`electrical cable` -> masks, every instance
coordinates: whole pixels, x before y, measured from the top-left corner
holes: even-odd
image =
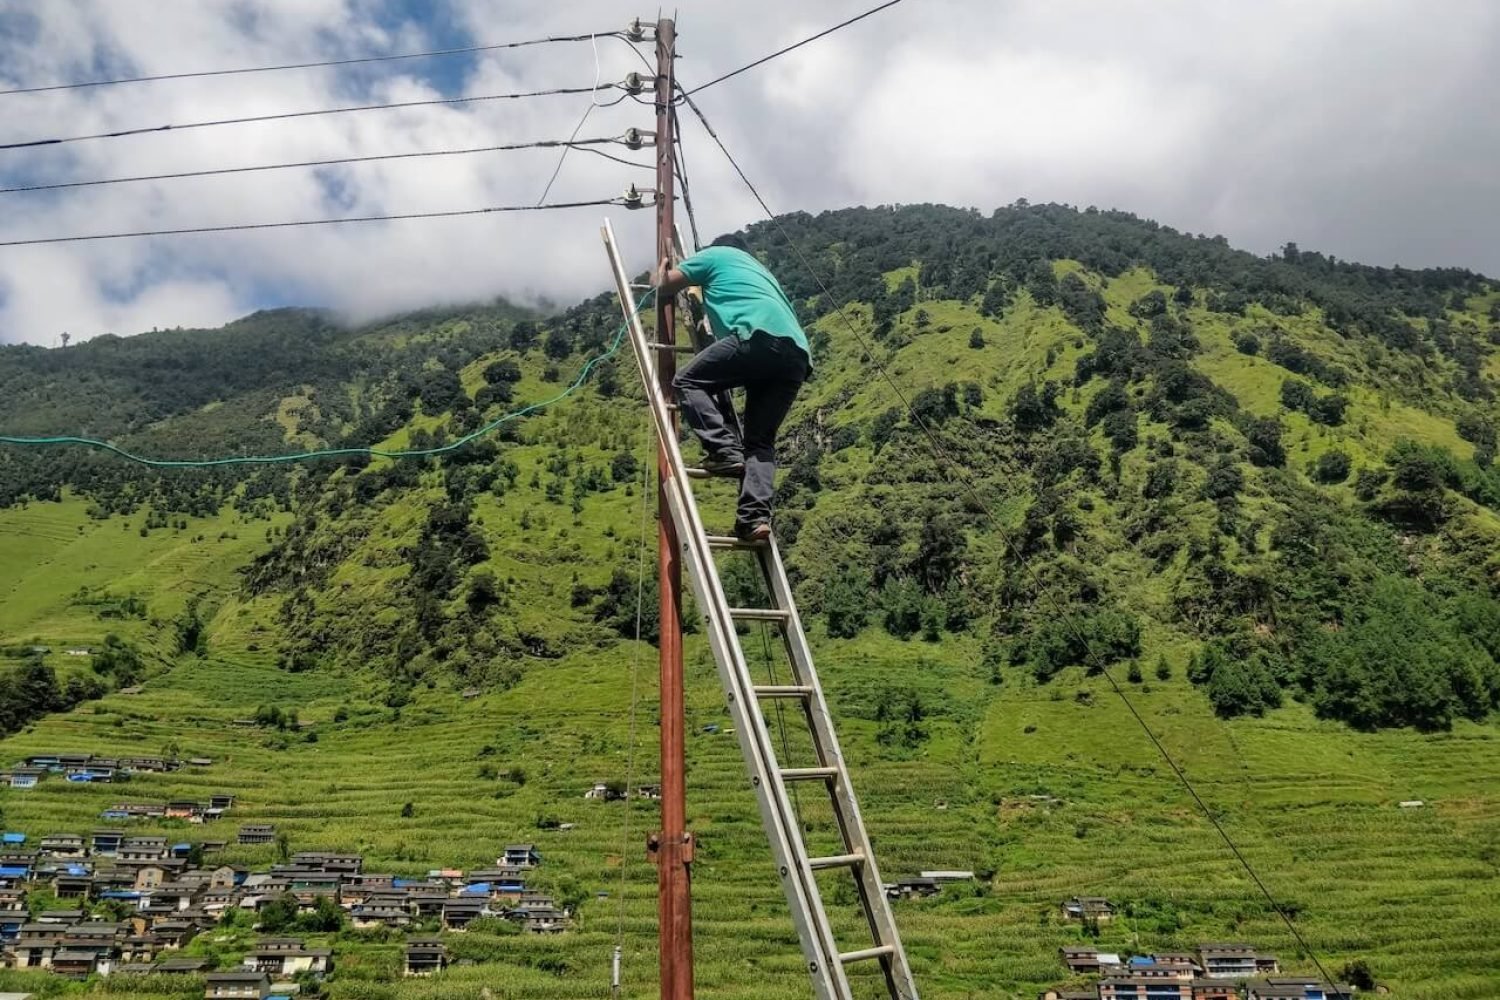
[[[689,91],[684,91],[683,98],[700,92],[821,38],[898,4],[902,0],[887,0],[889,1],[776,51],[698,86]]]
[[[303,118],[360,112],[449,105],[589,93],[602,89],[616,89],[620,84],[607,84],[602,87],[573,87],[509,93],[420,100],[279,113],[125,129],[110,132],[32,140],[0,144],[0,150],[31,148],[108,138],[116,138],[153,133]]]
[[[426,58],[432,58],[519,48],[552,43],[580,42],[591,39],[593,34],[557,36],[506,43],[500,43],[379,56],[372,56],[243,68],[186,72],[37,86],[0,90],[0,96],[70,90],[138,83],[227,76],[326,67],[334,67]],[[618,31],[609,34],[627,41]]]
[[[601,66],[598,53],[597,42],[591,37],[591,45],[593,54],[595,73],[593,90],[590,94],[590,102],[569,137],[569,143],[574,139],[598,104],[596,96],[599,87],[599,81],[601,74]],[[560,173],[569,151],[569,147],[565,145],[551,175],[538,200],[538,204],[543,203]]]
[[[675,104],[670,110],[674,137],[673,152],[675,173],[681,185],[683,203],[687,214],[695,252],[702,247],[700,236],[692,203],[685,159],[685,154],[680,141],[680,128]]]
[[[617,144],[623,140],[603,137],[576,140],[576,134],[567,140],[553,140],[513,143],[489,146],[383,154],[210,169],[169,173],[42,184],[0,188],[0,194],[25,193],[130,183],[238,174],[286,169],[321,167],[345,164],[537,149]],[[618,160],[631,165],[642,166],[627,160]]]
[[[169,468],[199,468],[256,464],[277,464],[356,455],[391,459],[424,458],[452,452],[510,422],[550,406],[570,396],[581,387],[595,367],[615,355],[624,341],[629,324],[622,323],[606,350],[586,362],[572,383],[552,397],[505,414],[471,432],[444,445],[425,449],[389,450],[366,447],[331,448],[269,456],[249,456],[194,460],[161,459],[138,456],[108,442],[70,435],[39,437],[0,435],[0,443],[24,446],[55,446],[76,445],[109,452],[143,466]],[[637,303],[637,313],[655,296],[655,288],[651,288]]]
[[[0,247],[66,243],[157,236],[317,226],[358,223],[458,217],[488,214],[581,208],[603,206],[631,206],[622,197],[535,205],[516,205],[492,206],[474,209],[345,217],[322,219],[193,227],[147,231],[139,231],[0,241]]]
[[[629,737],[627,748],[626,793],[621,844],[621,864],[617,924],[616,947],[623,949],[624,941],[625,898],[627,884],[627,860],[630,848],[631,793],[634,774],[639,697],[639,677],[643,645],[642,641],[648,538],[651,463],[650,458],[652,436],[648,425],[643,436],[645,459],[642,463],[641,492],[641,506],[636,589],[635,643],[631,658]]]
[[[900,400],[911,418],[923,432],[941,461],[959,474],[962,486],[980,506],[1020,565],[1030,575],[1039,595],[1046,595],[1060,620],[1069,620],[999,519],[991,506],[977,490],[967,469],[952,458],[931,428],[912,407],[906,396],[848,317],[843,305],[833,294],[739,165],[689,94],[684,93],[683,98],[797,258],[835,307],[844,324],[860,343],[866,355]],[[1098,657],[1086,635],[1075,633],[1092,663],[1105,678],[1200,810],[1303,950],[1330,984],[1334,981],[1298,928],[1169,752],[1138,711],[1125,691]]]

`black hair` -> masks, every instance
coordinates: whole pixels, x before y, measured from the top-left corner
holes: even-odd
[[[749,253],[750,247],[743,237],[735,233],[728,233],[715,238],[710,245],[716,247],[729,247]]]

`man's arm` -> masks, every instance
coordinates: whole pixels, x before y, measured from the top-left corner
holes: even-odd
[[[674,296],[694,283],[680,270],[671,266],[670,258],[664,257],[659,265],[657,276],[658,294],[665,297]]]

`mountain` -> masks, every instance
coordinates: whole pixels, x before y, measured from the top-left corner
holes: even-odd
[[[1070,895],[1110,895],[1132,919],[1101,930],[1100,947],[1182,949],[1202,940],[1248,937],[1303,971],[1310,965],[1163,764],[1110,685],[1118,683],[1230,829],[1326,965],[1362,960],[1404,996],[1479,996],[1500,951],[1483,933],[1500,829],[1494,711],[1500,704],[1499,283],[1467,271],[1363,267],[1289,245],[1269,259],[1120,213],[1018,204],[988,215],[925,204],[786,216],[747,233],[809,320],[817,367],[786,428],[777,521],[888,879],[935,867],[994,871],[977,891],[899,905],[925,996],[1026,995],[1066,977],[1055,950],[1079,935],[1054,914]],[[58,743],[118,751],[121,737],[229,756],[250,817],[279,820],[305,845],[364,850],[388,870],[493,863],[494,843],[535,838],[581,896],[624,880],[624,934],[648,978],[652,874],[620,840],[620,807],[581,801],[593,781],[650,777],[649,656],[634,639],[650,448],[629,348],[606,359],[576,393],[441,457],[152,471],[80,449],[0,449],[0,637],[20,678],[0,726],[78,704],[0,745],[10,757]],[[205,457],[373,444],[385,450],[439,446],[565,390],[587,362],[617,345],[618,307],[607,294],[548,319],[500,306],[420,315],[353,330],[310,310],[258,314],[218,331],[151,333],[58,349],[0,348],[0,429],[13,434],[83,433],[159,457]],[[693,823],[700,835],[699,910],[704,996],[802,996],[795,952],[733,744],[702,729],[726,721],[702,642],[690,636]],[[507,963],[524,996],[578,996],[615,936],[614,901],[593,901],[578,935],[474,955]],[[73,789],[0,800],[10,824],[87,823]],[[222,724],[270,708],[294,712],[317,742]],[[80,665],[30,646],[104,645],[111,650]],[[710,524],[730,517],[727,490],[706,486]],[[728,566],[731,599],[753,600],[754,577]],[[380,942],[350,940],[379,967]]]

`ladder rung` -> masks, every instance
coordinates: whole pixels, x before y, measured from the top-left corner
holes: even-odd
[[[780,772],[783,781],[804,781],[823,780],[830,781],[835,779],[838,774],[838,769],[834,767],[809,767],[807,768],[783,768]]]
[[[729,536],[707,535],[706,539],[711,549],[725,550],[729,549],[744,550],[752,550],[766,547],[766,542],[742,539],[735,536]],[[689,470],[690,475],[693,470]]]
[[[753,693],[760,698],[783,699],[801,699],[810,698],[814,692],[813,686],[805,685],[762,685],[753,688]]]
[[[647,345],[654,350],[667,352],[688,353],[696,353],[697,349],[693,346],[688,344],[683,344],[652,342]]]
[[[864,862],[864,856],[860,854],[846,854],[824,857],[817,857],[809,858],[808,863],[809,867],[814,870],[822,870],[855,866]]]
[[[738,620],[784,622],[790,620],[790,614],[787,610],[781,609],[741,608],[732,607],[728,609],[731,617]]]
[[[845,964],[877,958],[887,957],[895,953],[892,945],[881,945],[874,947],[843,953],[839,956],[841,963]]]

